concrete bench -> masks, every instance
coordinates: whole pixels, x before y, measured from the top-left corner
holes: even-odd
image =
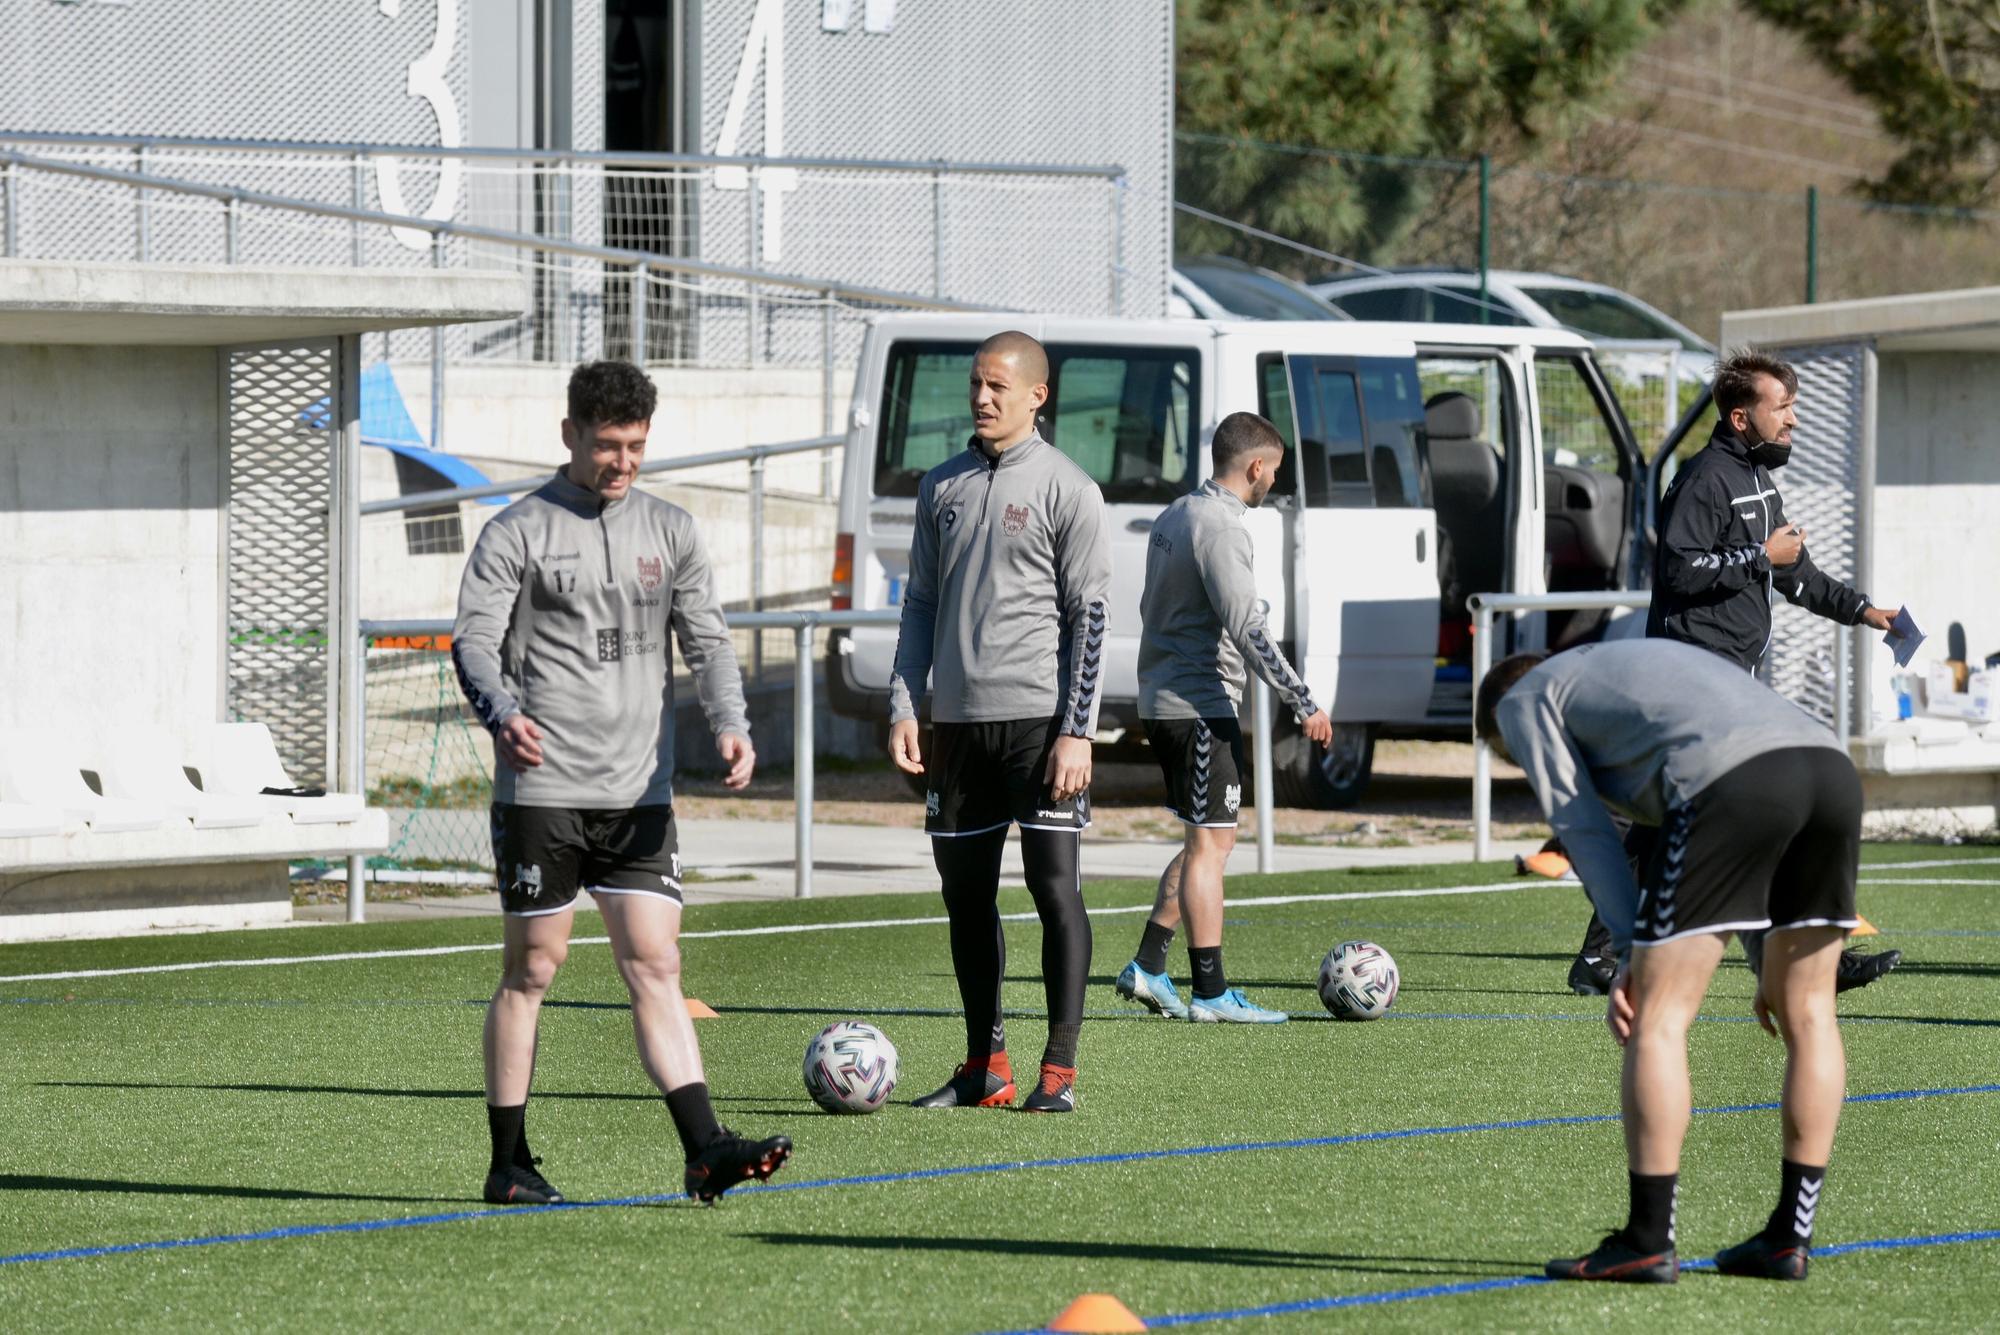
[[[289,864],[293,859],[379,853],[388,845],[387,813],[366,808],[359,794],[305,795],[291,783],[262,724],[211,725],[186,742],[150,725],[122,729],[105,745],[76,747],[54,730],[16,730],[0,738],[0,942],[123,934],[143,930],[240,927],[291,921]]]

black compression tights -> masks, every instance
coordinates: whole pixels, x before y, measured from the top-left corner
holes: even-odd
[[[996,904],[1006,827],[973,836],[932,839],[948,917],[953,964],[965,1013],[969,1056],[979,1056],[1005,1049],[999,990],[1005,970],[1005,942]],[[1074,1034],[1080,1024],[1092,946],[1091,926],[1084,909],[1078,876],[1078,833],[1024,828],[1021,833],[1025,879],[1043,926],[1042,967],[1054,1060],[1074,1066]],[[1054,1042],[1059,1033],[1069,1036],[1067,1045]]]

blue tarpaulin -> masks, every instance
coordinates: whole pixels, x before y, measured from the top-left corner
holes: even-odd
[[[383,448],[428,468],[442,479],[445,487],[468,487],[486,483],[491,480],[474,466],[455,456],[431,449],[423,440],[386,362],[379,362],[365,369],[361,379],[361,444]],[[315,429],[326,429],[330,419],[330,401],[323,396],[300,412],[300,421]],[[508,497],[488,497],[480,499],[488,505],[506,505]]]

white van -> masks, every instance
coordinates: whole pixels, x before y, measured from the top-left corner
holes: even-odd
[[[880,316],[864,340],[848,432],[833,583],[835,607],[895,608],[901,601],[919,479],[969,442],[967,378],[973,348],[1000,328],[1021,328],[1047,345],[1052,372],[1041,432],[1100,482],[1108,508],[1114,573],[1100,744],[1142,739],[1135,708],[1139,607],[1149,530],[1164,507],[1206,477],[1213,425],[1232,411],[1255,410],[1277,423],[1293,444],[1270,499],[1248,517],[1274,631],[1336,723],[1335,746],[1321,752],[1281,716],[1273,753],[1279,801],[1328,808],[1358,802],[1367,784],[1376,734],[1466,737],[1470,721],[1470,643],[1464,597],[1475,592],[1622,588],[1644,565],[1634,546],[1643,521],[1643,461],[1583,337],[1545,328],[1366,323],[1147,321],[946,314]],[[836,712],[885,724],[896,629],[867,627],[835,635],[826,678]],[[1561,644],[1598,632],[1600,617],[1523,621],[1515,633]]]

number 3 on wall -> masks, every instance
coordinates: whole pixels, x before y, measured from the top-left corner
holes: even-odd
[[[436,0],[436,22],[432,46],[408,67],[406,90],[412,96],[424,99],[437,121],[440,147],[461,147],[461,130],[458,109],[447,79],[447,68],[455,45],[459,0]],[[443,157],[432,201],[418,216],[435,221],[448,220],[455,211],[461,192],[463,161],[457,157]],[[401,187],[398,157],[382,155],[375,162],[377,190],[384,212],[412,216]],[[422,251],[431,245],[429,233],[413,228],[400,227],[390,229],[397,242],[407,249]],[[379,13],[392,19],[400,16],[401,0],[378,0]]]

